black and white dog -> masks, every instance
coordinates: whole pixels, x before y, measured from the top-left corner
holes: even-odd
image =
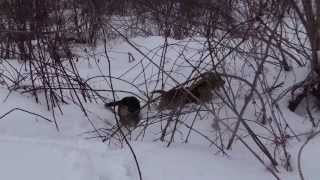
[[[136,97],[132,96],[127,96],[129,97],[125,97],[118,101],[107,103],[106,102],[105,107],[118,106],[118,110],[119,120],[121,124],[122,125],[128,128],[131,127],[136,127],[138,124],[140,120],[140,111],[141,109],[140,102]]]

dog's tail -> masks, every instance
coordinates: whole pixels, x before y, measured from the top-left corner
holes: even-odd
[[[120,101],[116,101],[114,102],[105,103],[104,107],[105,106],[107,108],[114,106],[120,105],[119,104]]]
[[[163,94],[167,92],[163,90],[155,90],[150,93],[154,94],[158,93],[162,95]]]

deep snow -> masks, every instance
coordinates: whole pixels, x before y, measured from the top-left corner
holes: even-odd
[[[64,115],[57,114],[60,131],[56,130],[54,124],[21,111],[16,111],[0,119],[0,179],[14,180],[27,179],[39,180],[43,179],[50,180],[132,180],[139,179],[137,171],[132,155],[126,146],[122,148],[118,143],[103,143],[98,139],[90,139],[91,134],[85,133],[94,129],[77,105],[63,105]],[[252,180],[269,180],[274,178],[239,142],[231,151],[227,151],[227,156],[220,153],[197,135],[193,135],[189,144],[178,141],[167,149],[166,143],[154,142],[152,127],[144,140],[130,141],[137,156],[144,180],[210,180],[214,179],[225,180],[237,180],[241,179]],[[155,70],[142,55],[137,52],[125,42],[119,41],[108,48],[112,62],[112,75],[121,77],[136,84],[143,90],[144,86],[138,85],[144,82],[143,75],[137,75],[141,68],[151,66],[146,69],[146,74],[154,73]],[[44,104],[36,104],[30,95],[22,95],[17,92],[11,92],[6,100],[9,91],[1,86],[0,93],[1,102],[0,107],[0,115],[1,115],[16,107],[40,114],[51,119],[51,112],[47,111]],[[320,177],[319,155],[320,141],[317,137],[311,141],[304,150],[302,158],[304,175],[308,179],[313,180]],[[90,119],[94,121],[95,127],[108,127],[115,122],[113,114],[104,108],[103,104],[87,103],[85,105],[89,112]],[[150,57],[160,56],[156,48],[162,45],[163,39],[159,37],[144,38],[140,37],[131,40]],[[292,154],[294,172],[287,172],[281,168],[278,175],[284,180],[299,180],[296,158],[298,149],[305,138],[301,137],[302,142],[291,141],[289,149]],[[77,64],[81,75],[86,78],[101,74],[94,61],[86,61],[85,54],[81,54],[82,58]],[[288,111],[284,105],[282,107],[286,117],[290,119],[293,127],[306,130],[309,126],[306,118]],[[140,91],[129,85],[115,80],[115,89],[119,89],[131,91],[143,96]],[[102,46],[98,46],[96,52],[101,53],[99,64],[100,69],[107,75],[107,67],[102,52]],[[188,74],[192,69],[176,68],[175,79],[180,81],[185,78],[184,73]],[[204,119],[197,127],[205,131],[211,131],[210,119]],[[90,82],[94,88],[108,88],[102,78]],[[173,59],[169,63],[168,67],[172,66],[178,53],[173,49],[168,54]],[[128,51],[135,57],[135,61],[131,63],[128,62]],[[111,93],[101,93],[107,98],[112,99]],[[200,45],[195,41],[188,44],[192,47]],[[188,55],[193,56],[196,50],[190,49]],[[297,69],[302,75],[306,69]],[[174,82],[168,80],[169,88]],[[120,93],[116,97],[121,97],[126,94]],[[298,82],[297,78],[291,81]],[[76,51],[81,52],[79,47]],[[150,89],[154,85],[150,84]]]

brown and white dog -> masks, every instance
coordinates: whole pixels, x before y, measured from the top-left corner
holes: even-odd
[[[136,127],[140,121],[140,111],[141,109],[140,102],[136,97],[132,96],[127,96],[129,97],[125,97],[118,101],[107,103],[106,102],[105,107],[118,106],[118,110],[119,120],[121,124],[122,125],[128,128],[131,127]]]

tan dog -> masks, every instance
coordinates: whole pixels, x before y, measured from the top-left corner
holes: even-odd
[[[194,102],[195,100],[184,88],[180,87],[181,88],[175,88],[168,90],[170,91],[159,90],[152,92],[155,93],[159,93],[161,94],[160,101],[158,105],[158,110],[162,111],[163,110],[169,109],[174,110],[186,104]]]
[[[215,73],[211,72],[205,72],[207,73],[200,74],[200,76],[194,81],[190,87],[188,87],[182,88],[184,87],[173,88],[168,91],[160,90],[153,91],[153,93],[161,93],[160,100],[158,107],[158,110],[162,111],[168,109],[172,110],[176,110],[178,108],[185,106],[186,104],[193,103],[201,104],[202,103],[208,102],[213,99],[213,95],[212,92],[213,90],[217,90],[224,85],[225,81],[221,78],[221,76]]]
[[[213,96],[212,91],[217,90],[222,87],[225,83],[225,82],[221,77],[221,76],[215,73],[211,72],[207,72],[200,75],[197,81],[194,82],[189,89],[190,89],[193,95],[199,99],[201,103],[203,102],[207,102],[211,100],[212,100]]]

